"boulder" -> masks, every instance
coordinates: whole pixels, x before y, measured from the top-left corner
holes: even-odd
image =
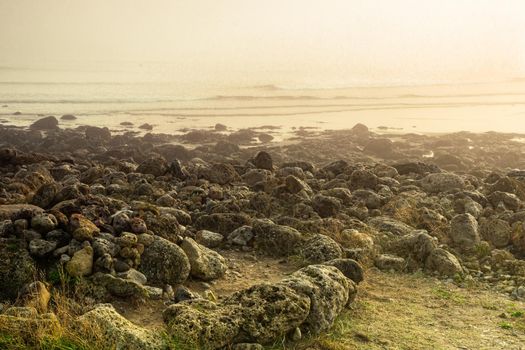
[[[163,313],[163,318],[166,325],[168,334],[176,340],[181,348],[192,349],[218,349],[234,343],[234,339],[240,331],[241,318],[239,314],[239,309],[234,306],[224,306],[205,299],[193,299],[183,301],[169,306]]]
[[[313,197],[312,202],[312,207],[320,216],[324,218],[337,215],[341,209],[341,203],[339,199],[333,197],[321,195],[322,194],[318,194]]]
[[[189,260],[191,268],[190,272],[191,276],[206,281],[216,279],[224,275],[224,274],[227,269],[226,260],[218,253],[197,243],[193,239],[186,237],[182,242],[181,247],[186,254]]]
[[[152,350],[167,349],[168,347],[161,333],[146,329],[138,326],[129,321],[119,314],[111,304],[99,304],[92,310],[77,318],[74,326],[85,339],[92,339],[98,343],[98,345],[105,349],[140,350]]]
[[[276,340],[281,338],[289,332],[302,324],[308,316],[310,309],[310,298],[304,294],[298,294],[292,289],[283,285],[259,284],[261,285],[255,285],[247,289],[236,292],[226,299],[223,303],[239,309],[240,321],[240,333],[235,337],[236,342],[254,342],[264,344],[269,344]]]
[[[86,246],[76,252],[75,252],[71,259],[66,263],[66,270],[68,274],[74,277],[83,277],[87,276],[91,274],[93,269],[93,260],[94,254],[92,246]]]
[[[420,180],[420,185],[426,192],[433,193],[445,192],[453,190],[460,190],[465,188],[465,182],[462,177],[456,174],[443,172],[444,173],[433,173],[426,176]]]
[[[382,254],[377,256],[374,262],[375,266],[381,270],[388,271],[392,270],[402,272],[406,267],[406,262],[404,258],[397,256],[389,254]]]
[[[162,285],[168,284],[173,285],[182,283],[188,278],[191,267],[188,258],[182,249],[177,245],[161,237],[155,236],[153,241],[150,245],[146,247],[141,257],[141,264],[139,270],[147,277],[148,281]]]
[[[36,121],[29,126],[30,129],[37,130],[53,130],[58,129],[58,120],[53,116],[49,116],[40,119]]]
[[[335,267],[322,265],[310,265],[295,272],[288,277],[282,280],[280,284],[287,286],[294,290],[298,294],[306,296],[310,299],[310,308],[309,313],[305,321],[300,326],[301,330],[313,334],[317,334],[330,328],[336,319],[348,303],[354,299],[357,291],[355,283],[344,276],[342,272]]]
[[[451,226],[450,231],[450,237],[453,243],[463,250],[471,250],[474,246],[480,242],[480,236],[478,230],[478,223],[472,215],[468,214],[459,214],[452,219],[450,223]]]
[[[425,264],[425,269],[436,273],[442,276],[455,277],[453,276],[463,274],[463,269],[458,259],[451,253],[441,248],[435,248],[429,255],[426,259]]]
[[[272,171],[273,169],[273,162],[272,158],[270,154],[264,151],[260,151],[255,157],[253,162],[256,168],[261,169],[269,170]]]
[[[196,241],[204,246],[209,248],[213,248],[219,246],[222,242],[224,240],[224,236],[219,233],[212,232],[212,231],[205,230],[201,230],[197,232],[196,237]]]
[[[331,238],[325,235],[318,234],[305,241],[304,244],[298,249],[298,253],[305,264],[318,264],[323,263],[330,260],[342,258],[343,256],[343,252],[339,244]]]
[[[261,252],[274,256],[290,256],[304,240],[304,239],[301,233],[295,229],[291,227],[281,225],[277,225],[271,222],[259,221],[253,225],[254,241],[254,247]]]
[[[508,222],[502,219],[495,218],[491,218],[487,219],[483,218],[480,222],[480,233],[483,239],[491,243],[494,247],[499,248],[503,248],[507,246],[510,242],[512,231],[512,229]]]
[[[346,277],[350,279],[357,284],[358,284],[364,280],[364,271],[360,264],[356,261],[352,259],[342,258],[338,258],[323,263],[326,265],[333,266],[339,269]]]

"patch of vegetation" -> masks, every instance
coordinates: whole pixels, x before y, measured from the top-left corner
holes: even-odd
[[[499,327],[506,330],[510,330],[513,329],[513,325],[511,323],[507,322],[501,322],[499,325]]]
[[[456,303],[461,304],[465,303],[465,297],[462,295],[458,293],[438,287],[432,290],[433,294],[441,299],[448,300]]]

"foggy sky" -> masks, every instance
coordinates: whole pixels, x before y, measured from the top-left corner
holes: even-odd
[[[179,63],[195,70],[208,68],[224,70],[242,66],[246,72],[277,71],[282,70],[341,72],[382,72],[404,76],[431,74],[443,74],[471,80],[493,76],[518,77],[525,73],[525,0],[247,0],[0,0],[0,64],[30,65],[51,62],[117,61],[158,61]]]

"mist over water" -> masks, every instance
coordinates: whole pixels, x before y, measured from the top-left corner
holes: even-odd
[[[181,128],[208,127],[219,122],[235,128],[268,125],[282,126],[284,130],[302,126],[329,129],[349,128],[359,121],[373,128],[384,126],[405,132],[496,131],[525,132],[525,54],[525,6],[522,1],[399,1],[277,1],[255,2],[238,0],[177,2],[160,0],[155,2],[100,1],[82,2],[57,0],[41,2],[22,0],[1,2],[0,8],[0,105],[0,118],[6,123],[25,126],[42,115],[75,114],[81,118],[64,126],[107,125],[114,130],[122,130],[121,121],[146,122],[156,125],[155,132],[179,132]]]

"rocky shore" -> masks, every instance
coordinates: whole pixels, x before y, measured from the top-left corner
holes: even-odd
[[[291,343],[329,330],[339,315],[354,302],[368,267],[405,274],[418,271],[465,286],[480,281],[514,299],[525,300],[525,169],[523,135],[491,133],[475,134],[466,132],[444,135],[376,134],[360,123],[349,130],[315,132],[298,128],[294,139],[274,144],[271,135],[251,129],[226,132],[226,126],[218,125],[212,130],[190,130],[184,135],[113,133],[108,128],[88,127],[62,130],[56,117],[46,117],[26,128],[0,127],[0,334],[23,338],[27,346],[38,348],[43,334],[59,333],[62,339],[104,349],[166,349],[170,348],[235,349],[261,349],[266,345],[284,341]],[[162,323],[151,327],[135,324],[115,310],[120,304],[151,305]],[[270,260],[283,267],[284,273],[269,279]],[[251,262],[242,272],[231,256],[232,252]],[[221,283],[228,284],[233,293],[220,292]]]

